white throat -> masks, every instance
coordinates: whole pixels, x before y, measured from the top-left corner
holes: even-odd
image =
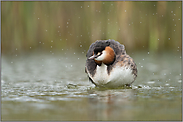
[[[103,61],[106,57],[106,52],[107,51],[103,50],[101,55],[96,58],[94,59],[98,61]]]

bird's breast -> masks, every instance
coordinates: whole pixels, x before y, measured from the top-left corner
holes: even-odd
[[[134,74],[133,76],[131,68],[128,67],[114,66],[110,72],[109,74],[107,68],[107,67],[108,66],[102,63],[102,65],[100,66],[97,65],[96,69],[96,73],[95,74],[92,78],[92,79],[95,83],[96,84],[99,86],[113,87],[122,86],[126,84],[130,84],[133,80],[134,78]]]
[[[107,65],[106,65],[102,63],[102,65],[101,66],[97,65],[95,74],[93,78],[93,81],[98,85],[102,85],[107,83],[109,78],[108,72],[107,69]]]

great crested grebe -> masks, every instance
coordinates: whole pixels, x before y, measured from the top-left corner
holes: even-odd
[[[126,53],[124,45],[123,45],[118,42],[114,40],[109,40],[111,39],[107,40],[99,40],[91,44],[88,51],[86,55],[87,58],[85,67],[85,71],[88,75],[90,81],[97,86],[102,87],[117,87],[126,86],[124,85],[130,86],[135,80],[137,76],[137,67],[133,59],[128,55]]]

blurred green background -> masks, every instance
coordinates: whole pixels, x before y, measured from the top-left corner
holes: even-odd
[[[154,52],[159,52],[168,50],[177,52],[178,47],[181,51],[182,33],[182,1],[177,1],[173,2],[169,1],[159,2],[141,2],[119,1],[105,2],[101,1],[95,2],[83,2],[85,1],[75,2],[72,1],[68,2],[63,1],[51,2],[41,2],[33,1],[31,2],[1,1],[1,29],[2,33],[1,38],[2,54],[8,54],[24,52],[37,51],[37,50],[44,51],[56,50],[58,51],[67,49],[81,51],[86,53],[91,43],[97,40],[104,39],[113,39],[118,41],[126,46],[127,51],[144,50]]]

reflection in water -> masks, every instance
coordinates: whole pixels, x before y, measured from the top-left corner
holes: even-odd
[[[55,55],[30,54],[29,56],[16,56],[16,58],[5,56],[3,56],[2,61],[1,89],[2,105],[2,120],[30,120],[35,121],[48,120],[52,121],[53,120],[59,121],[64,120],[136,120],[181,120],[181,106],[182,90],[181,83],[182,85],[181,70],[181,59],[177,56],[173,54],[163,55],[161,57],[155,56],[151,56],[148,54],[138,53],[137,57],[132,55],[138,66],[138,76],[131,89],[102,89],[94,88],[94,85],[88,81],[86,74],[84,73],[85,55],[68,55]]]
[[[130,89],[126,89],[124,90],[117,91],[115,90],[97,91],[94,91],[94,94],[96,94],[96,96],[92,97],[93,96],[89,97],[89,102],[91,105],[90,104],[89,115],[91,116],[89,116],[91,120],[123,120],[117,118],[124,118],[128,120],[132,119],[133,114],[128,111],[133,108],[131,108],[131,107],[133,103],[136,99],[136,90]]]

